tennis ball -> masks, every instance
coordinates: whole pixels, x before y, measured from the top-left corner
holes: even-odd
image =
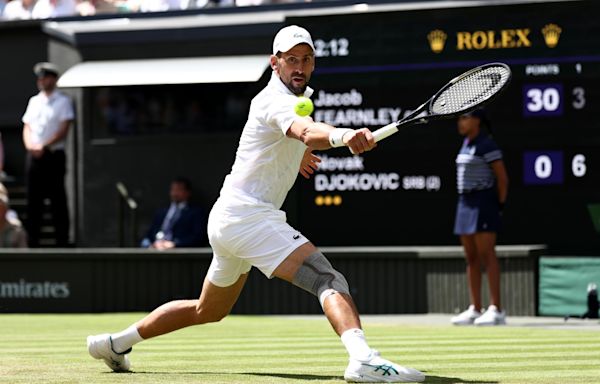
[[[298,102],[296,104],[294,108],[295,113],[300,116],[307,116],[311,114],[313,112],[314,108],[312,101],[308,98],[303,96],[298,98]]]

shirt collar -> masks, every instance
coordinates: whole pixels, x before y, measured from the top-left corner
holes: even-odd
[[[39,94],[43,101],[48,101],[48,102],[53,100],[57,97],[58,93],[59,92],[55,89],[48,97],[45,92],[41,91],[40,90]]]
[[[186,207],[187,206],[187,202],[184,201],[184,202],[177,203],[173,202],[171,204],[171,208],[174,209],[182,209]]]
[[[271,78],[269,82],[269,85],[279,92],[284,93],[291,95],[293,95],[293,94],[285,85],[281,80],[279,76],[273,71],[271,75]],[[307,86],[305,91],[304,94],[305,97],[311,97],[314,91],[311,87]]]
[[[470,140],[467,138],[465,138],[465,143],[466,141],[467,145],[472,145],[487,136],[486,132],[480,130],[479,134],[476,136],[471,140]]]

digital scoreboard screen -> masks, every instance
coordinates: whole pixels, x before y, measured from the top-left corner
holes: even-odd
[[[509,194],[498,243],[511,244],[543,243],[555,247],[598,248],[600,243],[600,121],[595,117],[600,108],[600,4],[584,1],[525,4],[377,13],[364,13],[288,19],[288,23],[302,25],[312,32],[317,52],[317,67],[312,80],[315,119],[340,127],[367,127],[374,129],[397,120],[428,99],[449,80],[468,69],[484,63],[499,61],[508,64],[513,72],[513,79],[507,90],[487,108],[492,125],[493,137],[502,149],[510,181]],[[297,189],[297,224],[311,240],[321,245],[413,245],[456,244],[458,240],[452,233],[457,199],[455,158],[462,142],[454,120],[408,127],[381,143],[375,151],[353,157],[345,147],[321,153],[322,166],[312,179],[298,181]]]

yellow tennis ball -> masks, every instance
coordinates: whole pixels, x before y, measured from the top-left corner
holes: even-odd
[[[294,108],[295,113],[300,116],[306,116],[310,115],[313,111],[314,110],[314,106],[312,102],[309,98],[303,96],[298,98],[298,102],[296,104]]]

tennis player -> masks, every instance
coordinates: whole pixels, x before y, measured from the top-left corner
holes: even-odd
[[[506,313],[501,309],[500,294],[500,269],[495,250],[496,238],[501,222],[500,214],[507,198],[508,178],[502,158],[502,152],[486,130],[491,127],[484,111],[480,109],[460,117],[458,121],[459,134],[466,137],[456,159],[457,169],[457,189],[459,194],[454,233],[459,236],[464,249],[467,263],[467,278],[469,287],[471,304],[467,310],[452,318],[451,322],[456,325],[500,325],[506,323]],[[491,299],[491,304],[483,314],[481,299],[481,265],[486,266]]]
[[[286,222],[286,215],[280,208],[300,171],[306,177],[316,162],[310,151],[346,146],[356,153],[372,150],[376,144],[370,131],[365,128],[356,130],[337,128],[294,114],[294,107],[298,96],[310,97],[314,91],[307,86],[315,67],[314,45],[309,32],[299,26],[289,26],[280,30],[274,39],[270,65],[273,72],[268,85],[252,100],[248,118],[240,139],[235,161],[230,174],[226,176],[220,195],[209,216],[208,233],[214,255],[198,300],[177,300],[163,305],[138,322],[118,333],[89,336],[87,340],[88,350],[92,357],[103,360],[114,371],[128,371],[130,367],[128,356],[133,344],[189,326],[219,321],[228,314],[239,296],[251,267],[256,267],[269,278],[276,277],[287,281],[313,294],[318,298],[326,316],[349,353],[349,363],[343,376],[350,382],[422,382],[425,376],[419,371],[401,366],[384,359],[368,345],[346,280],[311,242]]]

